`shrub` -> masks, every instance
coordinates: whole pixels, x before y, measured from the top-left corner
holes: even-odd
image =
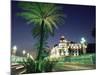
[[[26,70],[26,73],[36,73],[47,72],[51,72],[53,68],[56,63],[55,61],[43,60],[33,60],[30,58],[25,59],[27,60],[23,60],[23,62],[19,62],[19,64],[23,65]]]
[[[44,66],[44,71],[47,72],[52,72],[52,71],[54,67],[57,62],[58,61],[52,61],[46,60],[45,62],[44,60],[43,68]]]

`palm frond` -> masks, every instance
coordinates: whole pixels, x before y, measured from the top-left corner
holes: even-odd
[[[60,13],[62,9],[62,7],[58,7],[54,5],[53,5],[47,14],[46,18],[47,17],[53,15],[60,14]]]
[[[46,25],[47,27],[50,31],[51,33],[52,31],[52,25],[51,24],[48,20],[44,20],[45,27]]]
[[[39,33],[40,29],[41,28],[37,28],[42,24],[42,20],[44,20],[44,27],[45,35],[46,37],[50,35],[48,34],[52,35],[54,33],[54,29],[58,28],[58,25],[61,25],[65,23],[64,19],[67,17],[62,13],[62,7],[55,4],[41,3],[33,3],[25,2],[21,2],[19,5],[22,10],[23,8],[23,12],[21,12],[17,15],[21,16],[26,19],[28,24],[32,23],[36,26],[38,27],[36,28],[37,27],[33,28],[32,33],[34,34],[31,34],[35,36],[33,37],[38,37],[36,36],[40,37],[40,31]]]

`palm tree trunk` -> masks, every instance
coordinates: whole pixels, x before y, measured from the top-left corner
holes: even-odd
[[[40,38],[40,42],[39,49],[38,53],[37,60],[40,60],[42,56],[41,57],[43,48],[44,35],[44,21],[43,19],[41,24],[41,28],[40,32],[41,30]]]

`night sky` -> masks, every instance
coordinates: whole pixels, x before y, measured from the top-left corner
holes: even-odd
[[[55,34],[54,37],[49,37],[48,41],[48,45],[51,47],[55,44],[59,42],[60,36],[64,35],[66,39],[68,39],[72,41],[79,42],[80,42],[81,37],[84,37],[87,41],[89,43],[95,43],[95,39],[92,37],[91,32],[93,28],[94,28],[96,24],[95,23],[95,6],[90,6],[74,5],[69,5],[65,4],[60,6],[64,7],[63,8],[64,15],[65,13],[67,17],[65,20],[66,21],[64,25],[60,25],[59,24],[58,29],[55,30]],[[29,25],[26,23],[27,21],[21,17],[20,16],[16,16],[16,14],[22,11],[18,6],[18,2],[16,1],[12,1],[12,12],[11,16],[12,15],[11,19],[12,25],[11,24],[12,29],[12,33],[11,38],[12,36],[11,44],[12,46],[15,45],[18,47],[18,50],[24,50],[22,49],[29,50],[27,51],[33,50],[34,46],[35,42],[36,44],[36,38],[35,40],[32,36],[31,30],[33,26],[32,25],[34,24],[29,24]]]

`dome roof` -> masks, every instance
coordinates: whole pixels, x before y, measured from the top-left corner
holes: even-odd
[[[60,40],[64,40],[66,38],[63,36],[61,36]]]
[[[61,38],[65,38],[65,36],[61,36]]]

